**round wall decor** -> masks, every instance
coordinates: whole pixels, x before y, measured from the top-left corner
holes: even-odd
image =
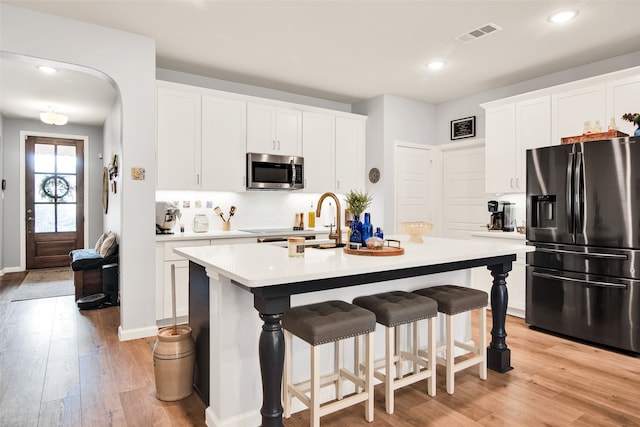
[[[104,210],[105,215],[106,214],[108,213],[109,191],[109,172],[107,167],[103,167],[103,179],[102,198],[102,202]]]
[[[369,179],[371,183],[376,183],[379,181],[380,177],[380,173],[379,169],[374,167],[369,172]]]

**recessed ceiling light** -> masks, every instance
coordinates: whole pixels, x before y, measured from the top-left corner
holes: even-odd
[[[438,70],[442,69],[445,65],[445,62],[441,61],[433,61],[429,63],[428,62],[427,67],[431,70]]]
[[[47,74],[52,74],[57,72],[58,70],[52,67],[46,66],[38,66],[37,68],[41,71]]]
[[[554,23],[562,23],[568,21],[572,19],[578,15],[578,11],[576,10],[565,10],[567,11],[563,11],[555,13],[549,16],[548,21]]]

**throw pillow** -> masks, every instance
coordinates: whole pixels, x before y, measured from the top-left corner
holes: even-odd
[[[114,253],[117,245],[115,233],[109,231],[109,233],[103,242],[99,253],[102,257],[106,257]]]
[[[98,254],[100,251],[105,238],[107,237],[107,235],[106,233],[102,233],[95,245],[94,249]]]

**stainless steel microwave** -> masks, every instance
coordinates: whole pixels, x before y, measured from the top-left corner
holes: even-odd
[[[251,153],[247,153],[247,189],[293,190],[304,188],[304,157],[267,154]]]

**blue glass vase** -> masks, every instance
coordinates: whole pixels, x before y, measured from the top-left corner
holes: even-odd
[[[640,123],[636,126],[638,126],[637,128],[634,132],[634,136],[640,136]]]
[[[362,233],[363,225],[361,221],[360,223],[359,216],[354,214],[354,217],[351,223],[351,227],[350,242],[358,243],[362,244]]]
[[[364,222],[362,226],[362,243],[366,245],[366,240],[373,236],[373,227],[370,221],[370,215],[369,213],[365,213],[365,218]]]

